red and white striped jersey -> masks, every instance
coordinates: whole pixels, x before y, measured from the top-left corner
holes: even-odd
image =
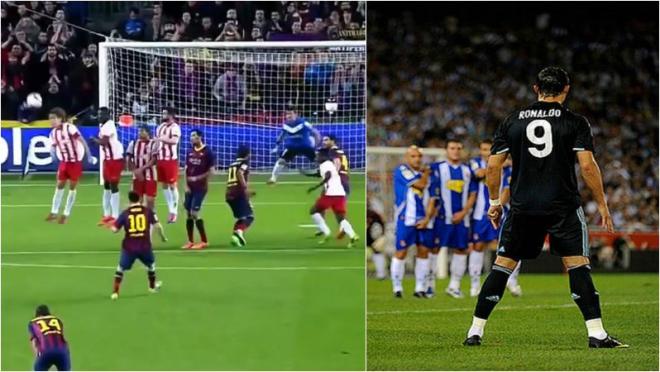
[[[127,156],[131,157],[131,160],[136,168],[142,167],[157,157],[159,150],[158,142],[153,139],[146,140],[139,139],[129,142],[127,152]],[[156,180],[156,167],[155,164],[150,167],[145,169],[143,173],[145,180]],[[136,178],[134,174],[132,178]]]
[[[169,144],[162,142],[160,147],[158,156],[158,160],[178,160],[179,143],[181,135],[180,127],[177,123],[173,122],[170,123],[166,122],[159,125],[157,129],[156,134],[157,139],[164,138],[172,139],[176,139],[176,144]]]
[[[115,160],[123,158],[123,153],[124,149],[122,144],[119,140],[115,123],[111,120],[107,120],[100,128],[99,133],[100,138],[104,137],[108,137],[109,141],[108,145],[101,145],[104,160]]]
[[[56,148],[56,157],[62,162],[81,162],[83,158],[85,150],[83,145],[79,139],[81,135],[77,127],[70,123],[66,122],[61,125],[52,129],[49,136],[51,141],[52,146]]]

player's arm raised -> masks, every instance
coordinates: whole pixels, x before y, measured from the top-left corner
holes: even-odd
[[[578,151],[577,156],[582,176],[587,186],[590,190],[598,206],[598,210],[602,217],[601,226],[607,229],[608,232],[614,232],[613,224],[605,196],[600,169],[591,151]]]
[[[500,189],[503,166],[508,154],[504,152],[499,154],[493,154],[489,156],[486,175],[486,182],[488,189],[490,195],[500,195]],[[488,212],[488,216],[491,220],[491,222],[496,229],[499,227],[501,217],[503,212],[502,203],[499,199],[490,199],[490,207]]]

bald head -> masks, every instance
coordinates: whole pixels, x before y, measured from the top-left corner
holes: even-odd
[[[413,145],[408,148],[405,154],[404,158],[407,164],[412,168],[416,170],[420,170],[422,159],[422,150],[418,147]]]

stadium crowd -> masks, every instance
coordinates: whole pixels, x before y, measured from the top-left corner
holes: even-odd
[[[370,12],[369,49],[368,142],[370,146],[406,146],[412,143],[425,147],[443,147],[446,138],[462,138],[470,155],[477,156],[479,139],[491,136],[498,124],[515,108],[533,102],[536,98],[531,88],[535,74],[545,65],[558,65],[568,70],[572,80],[572,89],[567,102],[569,108],[587,117],[591,122],[596,144],[596,157],[601,167],[615,228],[631,230],[658,229],[658,54],[657,21],[639,19],[612,27],[613,15],[591,22],[573,22],[542,12],[526,18],[515,14],[517,20],[503,21],[500,16],[477,22],[467,14],[420,20],[407,13],[380,23],[378,12]],[[588,195],[584,195],[589,223],[596,224],[599,218],[595,202]]]
[[[98,105],[98,43],[104,34],[116,39],[143,41],[251,41],[365,39],[365,2],[300,1],[294,2],[235,2],[213,1],[155,2],[149,6],[136,6],[131,8],[109,28],[91,15],[88,2],[44,1],[18,2],[2,1],[2,47],[2,119],[29,122],[43,118],[50,108],[60,106],[73,114]],[[172,96],[176,87],[166,87],[156,74],[146,77],[140,88],[124,94],[130,100],[126,110],[136,115],[143,113],[147,102],[159,102],[167,89]],[[24,103],[29,92],[39,92],[44,100],[41,110],[29,110]],[[224,81],[219,76],[231,76],[233,72],[222,70],[208,89],[218,98]],[[202,66],[185,66],[183,83],[197,83],[200,77],[196,70]],[[341,72],[340,84],[350,80],[350,76]]]

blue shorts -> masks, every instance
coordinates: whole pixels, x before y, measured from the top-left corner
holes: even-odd
[[[413,245],[420,245],[429,248],[433,247],[433,242],[434,234],[432,229],[418,229],[414,226],[406,226],[402,223],[397,225],[396,234],[396,249],[397,251],[405,249]]]
[[[71,366],[69,350],[66,348],[58,348],[54,349],[47,350],[40,354],[36,359],[34,365],[34,371],[48,371],[52,366],[56,367],[58,371],[71,371]]]
[[[498,231],[492,225],[490,219],[485,218],[481,220],[472,220],[472,241],[476,243],[479,242],[488,242],[493,241],[498,239]]]
[[[225,200],[229,205],[232,210],[235,219],[239,220],[240,219],[244,219],[249,217],[253,217],[253,212],[251,204],[248,198],[240,197],[242,198],[230,199]]]
[[[467,227],[462,223],[456,224],[442,224],[441,231],[441,246],[445,247],[461,249],[467,249],[470,236],[469,228]]]
[[[152,250],[148,250],[141,252],[130,252],[123,249],[121,252],[120,258],[119,265],[123,271],[127,271],[131,269],[134,262],[138,260],[143,263],[147,267],[151,267],[155,262],[155,258]]]
[[[203,201],[208,190],[199,190],[194,191],[190,191],[185,193],[184,206],[185,210],[189,213],[196,212],[200,212]]]
[[[316,155],[315,148],[307,146],[286,146],[279,157],[283,159],[288,162],[292,160],[297,156],[304,156],[311,162],[315,161]]]

